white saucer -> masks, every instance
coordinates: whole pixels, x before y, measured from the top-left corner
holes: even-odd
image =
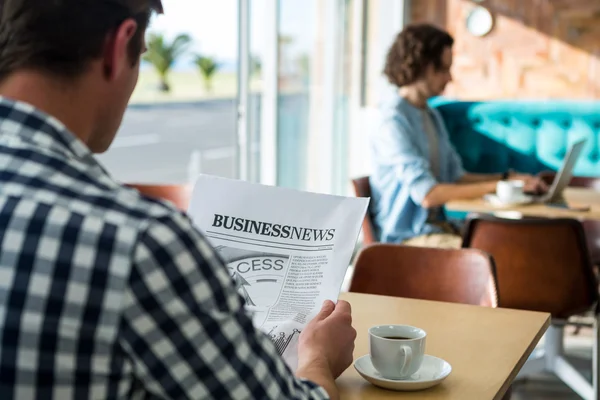
[[[408,378],[401,380],[394,380],[383,378],[374,367],[371,361],[371,356],[368,354],[357,359],[354,363],[355,368],[361,376],[374,385],[387,389],[399,391],[414,391],[423,390],[434,386],[442,382],[451,373],[452,369],[449,363],[442,359],[429,355],[424,355],[422,366],[417,373]]]
[[[495,206],[503,207],[508,206],[512,206],[528,204],[532,203],[535,199],[531,196],[523,194],[523,195],[513,199],[509,201],[504,201],[500,200],[496,194],[488,194],[484,196],[484,200],[489,203]]]

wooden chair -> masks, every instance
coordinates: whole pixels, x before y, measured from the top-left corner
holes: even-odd
[[[493,260],[489,255],[481,251],[472,249],[447,249],[416,247],[393,244],[374,244],[364,248],[359,254],[355,263],[355,268],[349,291],[353,292],[401,297],[495,307],[498,303],[495,281],[495,269]]]
[[[192,188],[188,185],[169,185],[147,184],[138,184],[132,183],[125,185],[137,190],[144,195],[155,198],[169,201],[182,211],[187,211],[191,197]]]
[[[374,227],[369,207],[366,214],[362,227],[363,233],[363,244],[367,245],[378,242]],[[368,175],[351,180],[352,182],[356,196],[360,197],[371,198],[371,189]]]
[[[496,265],[499,300],[499,307],[546,312],[552,314],[552,324],[546,334],[543,351],[528,360],[518,377],[523,377],[543,371],[552,372],[585,399],[597,399],[600,392],[598,384],[598,315],[597,308],[598,297],[597,283],[588,252],[582,224],[574,219],[503,219],[490,216],[480,216],[467,221],[466,226],[463,247],[479,249],[491,254]],[[578,371],[586,368],[586,362],[563,354],[564,327],[569,318],[590,310],[594,311],[594,344],[593,385],[589,384]]]
[[[588,249],[592,259],[592,263],[597,266],[600,266],[600,221],[596,220],[583,220],[582,222],[587,242]],[[588,177],[574,176],[569,183],[569,186],[575,187],[588,188],[598,191],[600,191],[600,178],[592,177]],[[555,172],[543,172],[538,175],[549,185],[551,184],[555,176]]]

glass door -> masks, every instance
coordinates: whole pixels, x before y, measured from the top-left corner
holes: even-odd
[[[351,60],[346,48],[348,14],[351,9],[348,0],[321,1],[317,0],[280,0],[279,4],[278,21],[278,109],[277,138],[278,142],[277,175],[279,185],[306,190],[330,193],[339,192],[340,180],[344,179],[345,137],[347,114],[347,78],[350,74]]]
[[[280,186],[320,192],[337,193],[343,191],[346,174],[347,143],[349,78],[352,71],[352,59],[349,53],[351,0],[322,1],[318,0],[238,0],[249,3],[246,14],[250,17],[247,28],[242,24],[240,35],[247,34],[247,38],[240,37],[240,49],[247,48],[247,52],[240,51],[240,109],[239,132],[247,131],[247,137],[241,137],[241,149],[247,139],[246,152],[249,156],[248,171],[249,179]]]
[[[277,130],[277,182],[281,186],[303,189],[308,189],[309,166],[317,155],[309,153],[309,130],[312,124],[316,123],[316,100],[314,93],[319,82],[319,73],[317,65],[320,57],[323,57],[317,38],[318,13],[320,10],[318,6],[319,0],[281,0],[279,4],[279,31],[277,36],[278,56],[278,78],[277,87],[278,91]]]

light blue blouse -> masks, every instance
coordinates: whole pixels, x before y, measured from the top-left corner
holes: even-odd
[[[381,107],[381,120],[377,129],[371,134],[370,141],[371,160],[373,164],[373,172],[370,179],[372,193],[371,210],[380,241],[397,243],[413,237],[425,234],[439,232],[439,228],[427,222],[429,211],[421,206],[422,201],[431,189],[438,183],[452,183],[458,181],[465,172],[460,158],[449,140],[448,134],[440,114],[436,109],[427,109],[432,113],[438,137],[439,177],[434,177],[430,168],[429,145],[423,122],[423,110],[412,105],[408,101],[396,94]]]

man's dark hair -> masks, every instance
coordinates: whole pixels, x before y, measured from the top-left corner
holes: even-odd
[[[139,27],[130,44],[129,51],[133,66],[138,62],[143,47],[143,36],[153,11],[162,12],[161,0],[0,0],[1,13],[0,20],[0,81],[18,69],[32,69],[47,72],[59,77],[75,78],[85,71],[91,60],[100,57],[108,34],[113,31],[124,21],[129,18],[135,19]]]
[[[436,70],[442,68],[442,55],[445,48],[452,47],[454,40],[449,33],[430,24],[413,24],[408,26],[398,34],[394,42],[388,51],[384,73],[389,82],[399,87],[411,84],[421,78],[428,66],[432,64]]]

